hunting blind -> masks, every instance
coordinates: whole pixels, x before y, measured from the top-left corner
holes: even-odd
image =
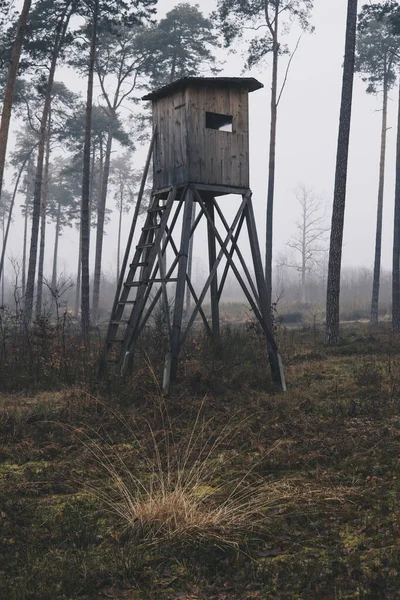
[[[120,376],[131,371],[138,339],[157,305],[161,302],[166,316],[169,346],[165,362],[163,388],[168,391],[171,380],[176,379],[179,354],[190,330],[197,319],[201,319],[213,343],[218,344],[220,332],[219,303],[229,270],[234,273],[265,335],[273,378],[285,389],[283,368],[270,325],[270,314],[249,184],[249,93],[263,87],[255,78],[182,78],[142,98],[152,102],[153,120],[153,134],[122,266],[101,362],[100,375],[106,374],[108,365],[112,365]],[[191,255],[194,237],[200,222],[205,222],[207,231],[208,275],[200,291],[196,294],[191,277]],[[150,165],[153,158],[153,189],[145,220],[136,247],[132,247]],[[224,197],[231,194],[238,196],[241,204],[230,224],[224,214]],[[245,223],[252,259],[251,271],[244,259],[238,241]],[[203,303],[208,295],[211,303],[211,323],[203,310]],[[187,310],[193,301],[193,310]]]

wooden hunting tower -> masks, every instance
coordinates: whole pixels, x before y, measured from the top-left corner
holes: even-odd
[[[135,349],[139,337],[158,302],[162,302],[167,320],[169,345],[164,368],[164,390],[168,391],[170,381],[176,377],[179,353],[196,318],[200,317],[213,342],[217,345],[219,338],[219,303],[229,270],[234,273],[265,335],[273,378],[285,389],[283,368],[270,325],[270,314],[249,184],[249,93],[263,87],[255,78],[182,78],[142,98],[153,103],[153,134],[121,271],[99,372],[101,376],[107,372],[107,365],[113,364],[118,375],[122,375],[132,369]],[[191,278],[191,259],[194,235],[200,222],[206,220],[209,274],[200,293],[196,294]],[[153,157],[153,191],[146,218],[135,251],[131,250],[149,168]],[[241,202],[233,221],[229,224],[224,214],[221,195],[241,195]],[[251,272],[239,248],[239,238],[244,224],[246,224],[252,259]],[[202,306],[208,293],[211,306],[211,324],[207,318]],[[172,257],[168,264],[167,250]],[[193,300],[193,310],[188,309]]]
[[[160,189],[171,185],[189,183],[242,188],[249,189],[249,122],[248,115],[249,93],[262,87],[258,81],[252,78],[192,78],[177,81],[148,95],[143,99],[152,101],[153,109],[153,122],[157,128],[154,157],[154,188]]]

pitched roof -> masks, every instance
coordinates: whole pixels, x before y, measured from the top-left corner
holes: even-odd
[[[164,97],[189,86],[210,86],[214,85],[240,88],[244,88],[251,92],[255,91],[264,87],[257,79],[251,77],[247,78],[225,77],[186,77],[175,81],[152,92],[143,97],[142,100],[153,100]]]

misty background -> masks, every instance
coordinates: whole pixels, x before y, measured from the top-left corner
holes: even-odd
[[[286,244],[295,231],[295,222],[301,213],[294,191],[301,182],[321,196],[326,204],[328,226],[333,195],[334,170],[337,140],[347,0],[335,0],[335,8],[324,0],[317,0],[311,17],[316,32],[303,34],[291,66],[285,89],[279,106],[274,211],[274,264],[288,251]],[[381,121],[381,97],[366,94],[366,85],[357,74],[355,84],[343,255],[345,271],[357,267],[372,269],[373,261],[379,162],[379,145]],[[271,73],[269,57],[259,66],[251,71],[243,71],[245,48],[244,44],[233,54],[221,47],[216,54],[221,63],[221,76],[254,76],[264,84],[264,88],[250,95],[250,155],[251,183],[262,255],[265,247],[265,221],[270,111],[270,85]],[[387,270],[391,267],[397,107],[394,100],[397,96],[396,87],[391,93],[389,102],[387,155],[383,229],[382,268]],[[59,260],[59,273],[75,275],[78,258],[78,230],[74,227],[65,229],[60,239]],[[106,226],[103,253],[103,274],[114,281],[116,266],[117,213],[114,213]],[[21,195],[17,201],[6,257],[21,260],[23,221],[19,207],[24,202]],[[85,94],[85,80],[69,68],[62,67],[57,70],[56,80],[61,80],[73,91]],[[202,242],[200,238],[194,245],[194,277],[202,275],[206,268],[201,255]],[[51,271],[52,247],[51,241],[54,237],[54,224],[49,224],[45,268],[45,274]],[[138,147],[133,157],[135,170],[142,170],[147,150],[146,143]],[[157,19],[164,17],[178,2],[170,0],[159,0]],[[285,40],[293,50],[301,33],[294,25]],[[214,0],[203,0],[199,8],[206,17],[216,7]],[[128,234],[132,212],[124,216],[122,250]],[[280,81],[284,78],[288,57],[282,57],[280,64]],[[226,197],[221,205],[229,218],[231,211],[230,198]],[[11,189],[12,171],[8,170],[6,181],[6,189]],[[12,278],[12,265],[7,259],[6,278]],[[139,109],[127,101],[125,114]],[[109,192],[107,207],[114,208],[114,200]],[[386,282],[383,275],[381,298],[385,297]],[[95,95],[100,99],[100,87],[95,80]],[[145,88],[134,92],[140,97],[149,91]],[[113,157],[122,152],[115,143]],[[8,151],[13,150],[13,136]],[[370,285],[366,292],[369,301]],[[245,247],[244,256],[249,256]],[[191,5],[199,4],[188,0]]]

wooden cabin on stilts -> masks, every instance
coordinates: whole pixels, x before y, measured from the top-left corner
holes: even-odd
[[[194,77],[178,80],[142,98],[153,103],[153,135],[122,266],[100,366],[101,377],[111,368],[120,376],[131,372],[138,339],[159,302],[163,303],[167,321],[169,347],[165,361],[163,387],[167,394],[171,382],[177,377],[179,354],[196,319],[200,318],[214,343],[218,343],[220,332],[219,304],[229,271],[233,272],[264,333],[273,378],[285,391],[285,381],[282,364],[270,324],[271,307],[267,306],[267,296],[249,181],[249,93],[261,88],[262,84],[253,78],[207,78]],[[201,222],[206,222],[208,275],[200,292],[196,293],[192,281],[189,257],[195,235]],[[136,247],[132,247],[151,160],[153,158],[153,190],[143,226]],[[224,202],[232,194],[239,198],[238,207],[232,220],[227,220]],[[251,265],[245,261],[239,244],[241,232],[246,230],[251,254]],[[192,312],[184,318],[185,291],[192,296]],[[211,320],[207,318],[202,305],[207,296],[211,302]]]

